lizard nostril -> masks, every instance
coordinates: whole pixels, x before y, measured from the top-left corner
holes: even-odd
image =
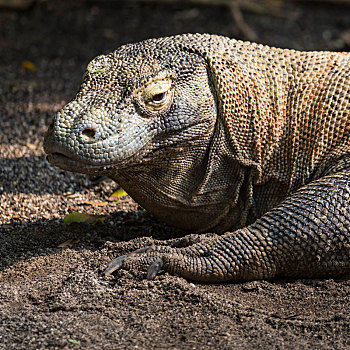
[[[92,127],[90,127],[85,129],[80,133],[87,139],[90,140],[95,140],[96,133],[96,129]]]

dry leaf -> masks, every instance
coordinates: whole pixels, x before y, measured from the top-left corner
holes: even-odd
[[[108,202],[101,202],[87,201],[82,202],[85,204],[91,205],[104,206],[108,205]]]
[[[63,248],[70,247],[79,242],[81,240],[77,238],[72,238],[74,239],[70,239],[62,243],[57,246],[59,248]]]
[[[64,224],[69,225],[73,224],[74,223],[83,223],[88,224],[95,225],[98,223],[104,224],[105,217],[96,215],[90,215],[85,213],[77,212],[72,212],[64,217],[63,222]]]
[[[16,214],[12,216],[12,219],[20,219],[20,215]]]
[[[6,229],[14,227],[11,225],[5,224],[1,226],[3,227],[1,228]]]
[[[70,199],[75,198],[77,198],[81,196],[79,193],[77,193],[73,194],[75,193],[65,196]]]
[[[26,145],[30,150],[34,150],[38,148],[37,147],[36,145],[31,143],[27,143]]]
[[[37,69],[35,65],[30,61],[25,61],[27,60],[23,61],[22,62],[21,64],[22,68],[23,68],[28,71],[35,72],[37,71]]]

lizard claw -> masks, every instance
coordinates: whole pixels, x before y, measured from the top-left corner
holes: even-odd
[[[128,254],[119,256],[110,262],[105,270],[104,270],[103,274],[107,276],[113,273],[113,272],[122,268],[127,270],[131,268],[144,269],[148,270],[147,275],[147,279],[153,279],[157,274],[163,267],[163,255],[169,253],[169,249],[164,247],[149,246],[144,248],[138,249]]]
[[[109,263],[107,268],[103,272],[106,276],[111,274],[115,271],[121,268],[123,265],[124,260],[127,258],[127,255],[123,255],[121,256],[120,256],[115,259],[114,259]]]
[[[147,273],[147,279],[150,280],[154,279],[158,272],[162,269],[163,265],[163,259],[161,258],[152,263],[149,267]]]

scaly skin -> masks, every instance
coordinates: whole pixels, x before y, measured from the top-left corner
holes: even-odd
[[[194,232],[213,232],[225,234],[184,248],[149,247],[115,259],[105,272],[110,273],[119,268],[149,268],[148,277],[153,278],[160,269],[194,280],[207,281],[250,280],[280,276],[313,277],[342,275],[350,273],[350,141],[350,53],[302,52],[278,49],[212,35],[187,34],[126,45],[110,54],[97,57],[88,65],[81,88],[75,99],[58,112],[46,135],[44,148],[51,163],[67,170],[91,174],[104,174],[117,181],[134,199],[155,216],[172,225]]]

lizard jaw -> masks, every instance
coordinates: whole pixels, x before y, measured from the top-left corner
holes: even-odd
[[[90,175],[103,175],[108,172],[112,165],[103,165],[85,164],[80,161],[82,160],[76,160],[65,155],[65,154],[58,152],[54,152],[47,155],[47,159],[49,163],[64,170],[74,172],[82,173]]]
[[[103,175],[114,165],[110,164],[102,164],[94,163],[78,158],[74,154],[70,154],[69,150],[67,150],[53,141],[52,136],[51,138],[48,134],[44,143],[44,149],[47,155],[47,159],[49,163],[64,170],[74,172],[83,173],[91,175]]]

